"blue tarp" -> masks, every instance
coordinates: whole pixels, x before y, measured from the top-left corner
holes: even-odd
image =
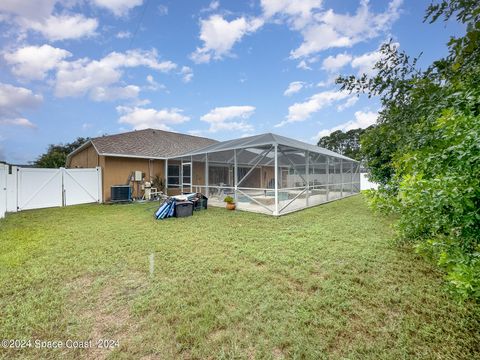
[[[175,199],[168,199],[163,203],[155,213],[155,215],[154,215],[156,219],[162,219],[173,216],[175,209]]]

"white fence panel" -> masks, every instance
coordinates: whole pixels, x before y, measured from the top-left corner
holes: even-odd
[[[361,190],[371,190],[369,189],[377,190],[378,188],[378,184],[376,183],[370,182],[367,177],[368,174],[366,173],[361,173],[360,176],[360,186]]]
[[[62,184],[62,169],[50,169],[28,168],[19,168],[18,173],[18,211],[32,209],[61,206],[63,205]]]
[[[8,166],[4,165],[5,164],[0,164],[0,218],[3,218],[5,215],[7,203],[7,193],[6,195],[7,187],[7,180]]]
[[[67,206],[72,205],[96,202],[102,202],[101,171],[101,167],[90,169],[63,169],[64,204]]]
[[[0,218],[3,217],[5,212],[14,212],[31,209],[46,208],[97,202],[102,203],[102,176],[100,167],[84,169],[67,169],[63,168],[55,169],[31,168],[22,168],[6,164],[0,164]]]
[[[17,174],[18,168],[15,166],[7,165],[7,180],[6,178],[7,186],[6,184],[7,189],[6,193],[7,199],[7,207],[6,212],[17,212],[17,197],[18,193],[17,188]]]

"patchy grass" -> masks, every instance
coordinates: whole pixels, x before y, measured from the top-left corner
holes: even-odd
[[[142,358],[146,359],[163,358],[266,358],[271,359],[294,358],[383,358],[387,359],[416,358],[471,359],[480,356],[479,314],[473,306],[456,304],[443,290],[442,274],[406,248],[399,248],[393,243],[389,220],[375,216],[366,207],[360,195],[279,218],[212,208],[185,219],[154,220],[152,203],[108,206],[91,205],[23,212],[10,215],[0,223],[0,334],[7,339],[67,340],[108,339],[118,340],[120,346],[113,349],[0,349],[3,358]],[[154,254],[154,273],[149,272],[149,254]]]

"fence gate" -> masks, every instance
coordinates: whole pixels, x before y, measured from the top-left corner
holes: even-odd
[[[17,173],[18,195],[17,207],[19,211],[30,209],[63,206],[62,183],[62,169],[21,168],[18,168]]]
[[[24,168],[17,168],[17,210],[20,211],[30,209],[64,206],[102,201],[101,184],[101,168],[85,169],[67,169],[63,168],[57,169]]]
[[[100,167],[93,169],[63,169],[63,187],[64,205],[66,206],[87,203],[98,202],[102,202],[101,173]]]

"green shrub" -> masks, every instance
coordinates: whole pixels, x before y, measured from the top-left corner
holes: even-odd
[[[227,195],[224,199],[224,202],[227,203],[231,204],[235,202],[234,198],[228,195],[228,197]]]
[[[399,238],[405,242],[412,242],[417,252],[433,260],[446,271],[446,278],[453,293],[462,299],[474,299],[480,302],[480,81],[480,5],[479,1],[443,0],[437,5],[431,4],[426,15],[432,22],[442,16],[448,19],[453,16],[467,27],[465,36],[451,39],[449,43],[449,56],[435,62],[424,72],[416,68],[416,60],[411,61],[405,53],[400,53],[392,42],[382,46],[383,59],[375,65],[379,74],[372,78],[341,77],[337,80],[344,90],[357,91],[381,96],[383,108],[379,116],[378,124],[361,137],[362,153],[373,180],[380,184],[379,191],[367,193],[371,205],[380,211],[398,214],[397,227]]]

